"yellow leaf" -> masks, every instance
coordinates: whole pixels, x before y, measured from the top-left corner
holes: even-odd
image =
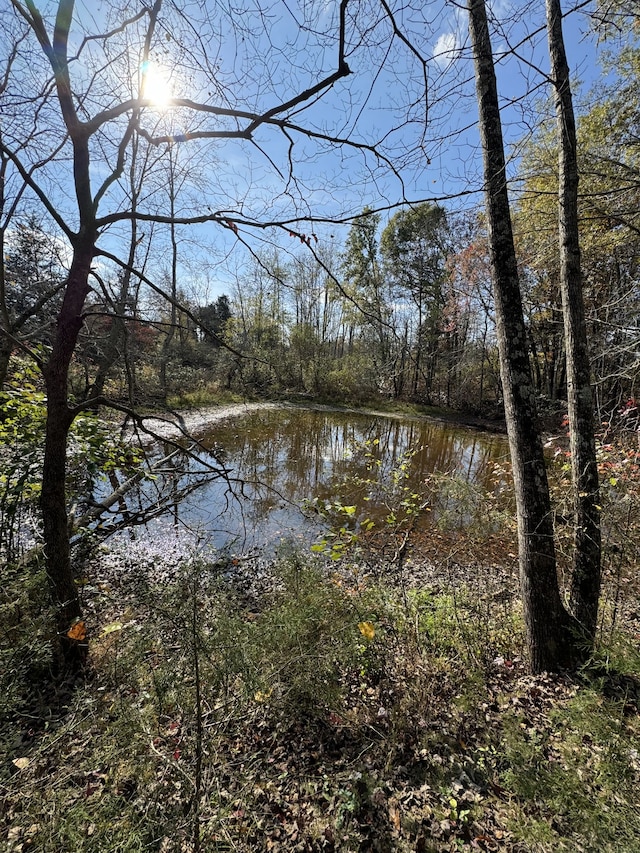
[[[102,631],[102,635],[106,635],[123,629],[123,623],[117,621],[108,624],[104,627]]]
[[[12,760],[13,765],[20,770],[24,769],[29,766],[30,762],[29,758],[23,757],[17,758]]]
[[[266,702],[270,698],[272,693],[272,689],[265,691],[258,691],[254,694],[254,698],[256,702],[262,703]]]
[[[370,641],[374,639],[375,633],[375,628],[372,622],[368,621],[358,623],[358,628],[360,632],[366,639]]]
[[[71,639],[80,642],[86,640],[86,628],[85,623],[81,620],[76,621],[68,631],[67,636]]]

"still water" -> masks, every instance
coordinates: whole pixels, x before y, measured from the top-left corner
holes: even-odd
[[[324,521],[304,503],[317,497],[321,503],[340,499],[375,517],[375,497],[380,491],[372,481],[388,482],[392,471],[403,461],[405,452],[414,451],[406,480],[401,481],[423,497],[435,475],[449,475],[438,479],[440,496],[428,514],[427,523],[434,523],[444,513],[457,514],[457,524],[465,525],[473,500],[466,500],[461,511],[460,487],[467,489],[467,496],[485,489],[500,491],[500,471],[508,456],[507,438],[419,418],[378,416],[287,407],[280,409],[254,410],[231,420],[216,422],[200,439],[211,454],[200,457],[210,464],[224,464],[227,477],[203,478],[203,484],[185,498],[179,489],[201,468],[197,460],[183,461],[172,476],[176,499],[163,514],[163,526],[172,523],[193,529],[217,548],[229,547],[235,552],[275,547],[284,539],[308,545],[323,530]],[[160,489],[157,480],[141,499],[151,499],[150,489]],[[446,481],[457,483],[458,489],[447,492]],[[370,481],[365,487],[353,485],[358,478]],[[364,504],[365,493],[373,498]]]

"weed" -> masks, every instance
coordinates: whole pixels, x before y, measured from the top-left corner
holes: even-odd
[[[87,622],[93,625],[91,678],[36,702],[45,663],[18,671],[16,662],[28,649],[21,629],[36,617],[36,594],[21,590],[21,621],[5,621],[2,660],[11,660],[11,643],[24,643],[6,682],[15,688],[3,695],[6,760],[0,768],[3,831],[8,851],[192,851],[342,850],[447,851],[477,848],[517,851],[636,851],[639,837],[640,737],[638,718],[628,697],[609,689],[613,676],[637,674],[637,660],[621,634],[582,681],[526,675],[519,657],[521,626],[517,610],[479,601],[474,587],[463,584],[404,589],[383,585],[341,566],[340,572],[294,553],[283,555],[270,569],[267,591],[256,597],[225,576],[225,558],[173,557],[173,576],[158,571],[157,560],[118,570],[111,555],[95,554],[86,574]]]
[[[515,795],[518,805],[511,824],[516,837],[533,839],[561,850],[636,851],[640,832],[638,784],[640,766],[634,761],[640,747],[640,729],[636,718],[628,722],[621,716],[621,704],[604,700],[596,690],[582,689],[564,703],[559,703],[545,718],[533,720],[522,714],[509,715],[503,722],[505,756],[508,767],[502,774],[503,785]]]

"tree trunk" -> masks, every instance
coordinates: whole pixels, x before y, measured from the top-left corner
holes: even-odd
[[[0,390],[3,389],[7,378],[11,354],[13,348],[13,344],[9,337],[7,332],[0,326]]]
[[[580,626],[586,646],[584,653],[587,657],[592,648],[596,630],[601,578],[601,536],[599,510],[599,481],[595,448],[593,402],[589,356],[582,287],[578,216],[578,176],[576,131],[568,67],[563,38],[560,0],[546,0],[547,25],[551,72],[554,88],[559,145],[559,219],[560,273],[566,357],[568,407],[575,513],[573,567],[570,600],[571,609]]]
[[[75,415],[68,405],[68,382],[69,368],[82,324],[82,310],[88,291],[88,280],[93,254],[95,235],[91,234],[80,238],[76,246],[66,286],[65,295],[58,319],[56,334],[50,357],[44,368],[44,374],[47,396],[47,415],[41,497],[40,501],[43,523],[44,547],[47,574],[56,611],[56,624],[64,662],[73,666],[83,661],[86,650],[85,644],[69,638],[68,632],[74,621],[83,616],[71,563],[66,494],[66,467],[68,434]]]
[[[167,186],[169,197],[169,210],[171,219],[170,228],[171,256],[170,287],[171,301],[169,326],[162,347],[160,363],[160,386],[163,400],[166,404],[169,393],[169,385],[167,377],[167,369],[171,356],[171,348],[178,322],[177,301],[178,273],[178,246],[176,232],[176,226],[174,222],[176,197],[175,174],[176,164],[171,146],[168,150],[168,182]]]
[[[103,351],[99,359],[96,374],[88,393],[89,397],[96,398],[103,396],[105,386],[111,370],[123,353],[127,332],[124,317],[128,302],[131,279],[131,271],[125,270],[120,286],[120,292],[114,305],[114,311],[106,342],[103,347]],[[133,252],[130,251],[128,262],[130,268],[133,264]],[[132,248],[136,244],[132,241]]]
[[[4,227],[0,226],[0,392],[4,387],[6,380],[13,344],[9,337],[11,326],[9,314],[7,309],[6,294],[5,247],[5,232]],[[0,214],[4,213],[5,201],[5,187],[7,160],[3,154],[0,160]]]
[[[534,392],[512,230],[497,87],[484,0],[468,0],[470,31],[473,48],[483,156],[491,263],[501,375],[517,505],[520,577],[531,669],[535,672],[560,669],[574,664],[574,656],[570,617],[562,604],[557,577],[551,506],[542,444],[538,428]]]
[[[136,173],[138,145],[136,140],[132,148],[131,164],[129,168],[130,210],[133,215],[130,223],[131,232],[127,262],[127,266],[123,272],[118,295],[114,305],[114,314],[102,355],[99,361],[96,375],[89,393],[93,397],[101,397],[110,372],[120,356],[126,351],[127,335],[127,330],[125,318],[129,302],[132,277],[132,270],[134,266],[136,257],[136,248],[139,242],[138,233],[138,223],[135,217],[139,193],[136,183]]]

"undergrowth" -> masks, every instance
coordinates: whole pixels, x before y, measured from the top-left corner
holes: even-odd
[[[97,557],[90,564],[84,590],[88,624],[93,624],[90,670],[75,684],[60,685],[47,680],[48,641],[38,599],[17,569],[5,584],[2,643],[4,672],[0,705],[3,758],[0,771],[2,834],[6,851],[237,851],[300,850],[444,851],[462,850],[632,852],[640,848],[640,726],[638,720],[638,657],[627,634],[612,635],[591,667],[577,678],[526,675],[520,614],[516,604],[491,606],[464,584],[407,590],[385,585],[342,566],[337,573],[292,553],[276,563],[267,589],[258,596],[240,585],[229,561],[185,560],[170,583],[156,581],[142,571],[107,572]]]

